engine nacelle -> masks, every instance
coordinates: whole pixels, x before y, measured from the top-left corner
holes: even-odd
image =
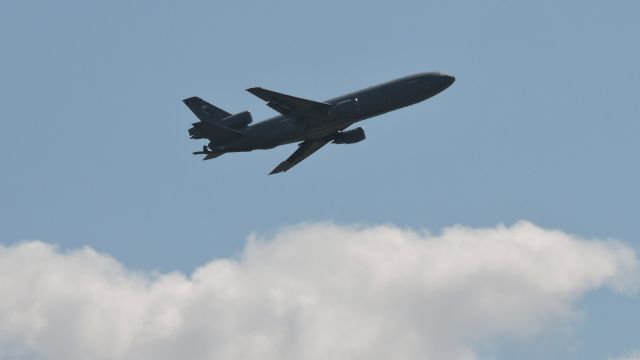
[[[244,111],[239,113],[225,118],[219,121],[219,124],[227,127],[236,129],[247,126],[252,123],[252,117],[250,111]]]
[[[189,134],[192,139],[201,139],[205,137],[204,131],[203,131],[201,123],[195,123],[191,124],[194,125],[188,131]]]
[[[351,144],[359,142],[366,138],[364,130],[360,126],[358,128],[351,130],[340,132],[333,138],[333,143],[338,144]]]

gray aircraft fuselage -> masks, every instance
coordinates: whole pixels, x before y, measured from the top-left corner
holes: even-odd
[[[456,79],[452,76],[437,72],[428,72],[408,76],[324,101],[337,109],[327,114],[306,113],[299,115],[294,114],[286,116],[280,115],[249,126],[243,130],[244,136],[229,141],[224,144],[209,144],[212,151],[233,152],[249,151],[257,149],[267,149],[286,144],[317,138],[321,138],[345,129],[354,123],[363,120],[423,101],[441,92],[450,86]]]

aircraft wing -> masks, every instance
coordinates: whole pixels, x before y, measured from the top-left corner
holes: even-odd
[[[327,144],[331,140],[318,139],[320,140],[307,140],[302,142],[298,144],[298,149],[288,158],[284,161],[279,164],[269,175],[288,171],[290,169]]]
[[[331,105],[327,103],[314,101],[288,95],[265,89],[258,87],[248,88],[247,91],[265,101],[267,101],[267,105],[277,111],[284,115],[286,115],[292,112],[297,112],[302,111],[313,112],[328,113],[331,108]]]

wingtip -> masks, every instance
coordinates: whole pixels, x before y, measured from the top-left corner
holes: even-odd
[[[285,162],[284,162],[280,164],[269,173],[268,175],[272,175],[280,173],[283,173],[287,170],[284,168]]]

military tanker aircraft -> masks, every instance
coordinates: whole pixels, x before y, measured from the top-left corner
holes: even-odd
[[[210,143],[192,154],[204,155],[203,160],[213,159],[229,152],[245,152],[260,149],[270,149],[284,144],[299,143],[296,151],[287,159],[278,165],[270,174],[282,173],[287,171],[327,144],[352,144],[365,140],[365,133],[362,127],[348,129],[354,123],[423,101],[447,89],[455,80],[453,76],[439,72],[425,72],[404,77],[324,101],[315,101],[284,94],[258,87],[249,88],[247,91],[265,101],[267,105],[281,114],[252,125],[252,117],[249,111],[231,114],[197,97],[190,97],[183,101],[200,121],[193,124],[188,131],[192,139],[207,139]]]

